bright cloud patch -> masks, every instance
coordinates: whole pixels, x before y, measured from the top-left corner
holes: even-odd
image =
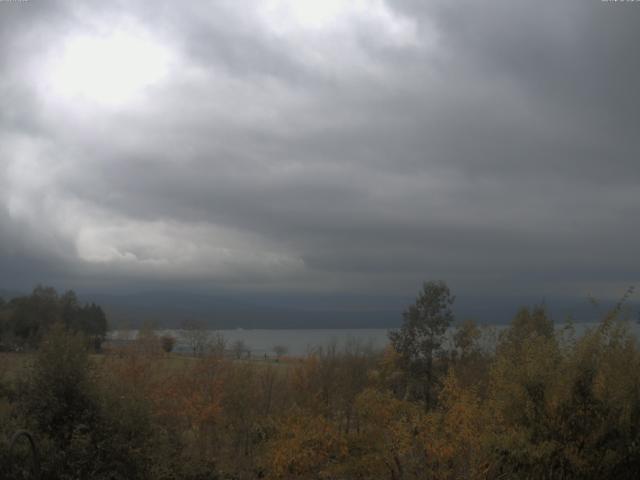
[[[317,71],[341,77],[358,72],[370,75],[377,72],[376,61],[366,52],[369,48],[377,46],[397,48],[408,48],[427,45],[432,46],[435,40],[435,30],[429,30],[432,38],[424,38],[424,32],[419,33],[415,21],[392,10],[381,0],[330,0],[325,2],[315,1],[272,0],[262,3],[259,9],[259,20],[268,33],[289,43],[294,47],[292,52],[296,59]]]
[[[168,50],[143,33],[133,30],[116,30],[100,36],[73,35],[66,39],[53,54],[45,70],[45,76],[49,79],[46,95],[59,99],[87,101],[106,106],[118,106],[135,99],[148,87],[162,80],[167,74],[171,58]]]
[[[223,276],[250,275],[264,276],[290,274],[302,268],[302,262],[292,256],[276,251],[250,235],[224,227],[204,224],[196,225],[171,221],[140,221],[114,218],[108,219],[102,218],[93,222],[86,217],[77,230],[75,241],[79,258],[87,262],[112,264],[142,274],[157,271],[169,276],[204,276],[215,278]]]
[[[270,28],[277,33],[286,34],[299,31],[335,33],[340,30],[353,32],[353,22],[370,23],[379,28],[379,33],[387,40],[399,44],[414,44],[417,40],[416,26],[414,22],[395,13],[388,8],[385,3],[379,0],[329,0],[320,2],[311,0],[307,1],[283,0],[272,0],[264,3],[262,9],[263,18]]]
[[[4,206],[10,220],[25,227],[31,236],[33,247],[48,254],[90,266],[98,266],[130,275],[160,274],[164,278],[198,277],[219,278],[289,276],[304,269],[304,265],[294,252],[286,252],[276,244],[255,234],[206,221],[184,221],[173,219],[138,219],[77,197],[65,184],[83,164],[67,150],[59,150],[48,142],[32,142],[19,135],[0,137],[5,148],[0,147],[0,153],[10,151],[9,159],[0,170],[0,205]]]

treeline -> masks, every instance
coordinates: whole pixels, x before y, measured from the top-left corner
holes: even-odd
[[[30,295],[16,297],[6,301],[0,297],[0,351],[14,351],[36,349],[54,324],[60,323],[71,332],[79,332],[85,335],[98,350],[105,337],[107,329],[107,318],[101,307],[93,303],[81,304],[74,291],[70,290],[60,295],[53,287],[36,286]]]
[[[619,308],[604,317],[598,326],[577,338],[570,323],[558,329],[543,307],[523,308],[492,344],[484,337],[496,334],[467,321],[458,325],[450,343],[444,333],[454,319],[450,308],[454,298],[443,283],[428,283],[405,313],[403,327],[392,334],[386,351],[375,353],[354,341],[342,348],[322,348],[302,359],[276,363],[232,360],[216,353],[197,357],[180,357],[149,347],[149,336],[114,354],[89,358],[84,340],[59,326],[52,329],[24,379],[9,380],[6,373],[0,392],[0,437],[20,427],[34,431],[41,451],[43,478],[214,479],[561,479],[636,479],[640,468],[640,348]],[[11,458],[0,443],[0,478],[22,478],[15,465],[29,465],[26,457]]]

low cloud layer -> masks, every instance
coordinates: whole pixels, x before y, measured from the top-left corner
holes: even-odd
[[[636,247],[640,238],[640,135],[640,55],[640,5],[588,1],[547,2],[297,1],[201,2],[3,2],[0,11],[0,288],[24,287],[42,281],[79,288],[162,287],[285,292],[413,293],[424,279],[445,278],[460,294],[517,295],[616,295],[638,280],[639,264]]]

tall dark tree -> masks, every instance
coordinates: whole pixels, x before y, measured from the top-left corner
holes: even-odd
[[[10,323],[13,334],[29,347],[36,346],[52,325],[60,320],[59,296],[54,288],[38,285],[29,296],[19,297],[12,299],[9,303],[9,307],[11,311],[11,316]]]
[[[35,348],[55,323],[60,322],[69,331],[83,333],[94,345],[98,350],[106,335],[107,327],[107,318],[101,307],[92,303],[83,305],[79,301],[74,291],[70,290],[59,296],[55,289],[51,287],[37,286],[29,296],[16,297],[0,308],[0,334],[6,337],[10,337],[17,347]]]
[[[413,394],[421,397],[427,409],[433,406],[435,375],[434,360],[441,347],[445,333],[453,321],[454,317],[451,307],[455,299],[446,284],[441,281],[425,282],[414,304],[410,305],[403,314],[404,322],[400,329],[389,333],[390,341],[400,357],[402,366],[408,375],[409,379],[408,388],[414,390]]]
[[[43,479],[139,479],[156,478],[149,475],[150,463],[149,459],[154,438],[151,432],[149,404],[130,392],[126,395],[113,384],[100,384],[100,376],[96,372],[97,365],[91,362],[85,336],[81,333],[72,333],[61,323],[56,323],[41,342],[38,352],[26,378],[19,382],[17,412],[38,438],[41,455]],[[4,478],[0,467],[0,477]]]
[[[80,329],[78,324],[78,312],[80,309],[80,304],[76,294],[73,290],[69,290],[60,297],[60,309],[61,319],[66,328],[73,331],[77,331]]]
[[[95,406],[90,397],[90,364],[85,340],[81,335],[68,333],[61,323],[54,325],[42,341],[32,369],[28,378],[20,387],[22,400],[20,407],[25,416],[33,421],[37,430],[45,433],[53,439],[59,446],[64,447],[71,441],[74,429],[81,424],[89,424]]]
[[[106,315],[101,307],[92,302],[90,304],[83,306],[80,310],[80,326],[79,330],[85,333],[88,337],[92,339],[95,349],[99,350],[103,341],[105,339],[108,326]]]

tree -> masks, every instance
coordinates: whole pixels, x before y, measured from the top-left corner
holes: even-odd
[[[214,356],[219,357],[223,357],[226,349],[227,342],[223,335],[219,332],[215,332],[212,336],[211,340],[209,341],[209,345],[210,353]]]
[[[0,315],[3,319],[4,328],[9,337],[15,338],[22,347],[35,348],[55,323],[61,322],[68,331],[83,333],[98,351],[106,335],[107,327],[107,319],[103,309],[94,303],[81,305],[75,293],[71,289],[60,296],[53,287],[39,286],[33,289],[32,295],[13,298],[4,308],[0,308]]]
[[[62,323],[54,324],[40,344],[38,353],[25,378],[18,383],[18,399],[16,412],[24,425],[36,435],[42,461],[42,478],[53,479],[89,478],[96,479],[157,478],[147,474],[152,464],[150,457],[161,441],[152,431],[149,400],[145,398],[140,388],[132,388],[127,377],[90,360],[86,338],[80,333],[73,333],[65,329]],[[129,368],[133,362],[127,361]]]
[[[22,343],[29,347],[36,347],[43,336],[45,336],[50,327],[60,320],[60,304],[57,292],[51,287],[46,287],[39,285],[34,288],[32,295],[13,298],[8,305],[12,309],[10,324],[11,322],[12,330],[16,337],[22,340]]]
[[[232,346],[232,350],[237,359],[241,359],[244,354],[249,352],[246,345],[243,340],[239,339],[234,342]]]
[[[174,336],[168,335],[164,335],[160,337],[160,341],[162,349],[167,353],[171,353],[174,348],[176,342],[176,338]]]
[[[161,347],[160,340],[156,332],[156,326],[154,322],[150,320],[145,320],[139,330],[135,341],[136,349],[141,353],[148,355],[156,355],[160,353]]]
[[[68,331],[84,333],[91,341],[95,350],[99,351],[106,335],[107,327],[107,321],[106,316],[101,307],[93,303],[81,305],[74,291],[70,290],[61,295],[59,301],[61,319]]]
[[[181,335],[185,342],[190,348],[194,356],[202,356],[209,349],[211,341],[210,331],[206,329],[205,323],[195,320],[184,320],[181,325]]]
[[[43,478],[73,478],[72,473],[78,478],[85,477],[89,474],[84,468],[93,463],[92,455],[80,454],[80,443],[86,438],[95,426],[98,413],[98,409],[92,390],[89,359],[86,346],[86,339],[79,334],[72,334],[65,330],[63,324],[59,323],[52,327],[40,344],[40,349],[28,377],[19,384],[19,395],[22,400],[17,404],[19,414],[30,422],[29,429],[35,432],[40,440],[43,448],[44,472]]]
[[[401,364],[413,382],[409,382],[408,387],[419,387],[422,391],[417,394],[424,402],[425,408],[429,409],[434,403],[433,386],[435,381],[434,368],[434,359],[441,346],[446,332],[454,319],[451,307],[455,299],[445,282],[439,281],[425,282],[414,304],[409,306],[403,314],[404,321],[401,329],[388,333],[391,343],[400,356]]]
[[[465,320],[462,324],[458,325],[453,336],[454,345],[456,348],[460,358],[465,359],[472,353],[477,346],[477,342],[480,338],[482,333],[476,324],[473,320]]]
[[[272,349],[278,359],[282,356],[287,354],[288,353],[288,349],[286,346],[282,345],[275,345]]]
[[[93,340],[95,349],[99,350],[106,336],[107,328],[108,325],[106,315],[101,307],[92,302],[80,308],[80,319],[81,331],[82,331]]]
[[[76,294],[73,290],[69,290],[60,296],[59,303],[60,303],[61,319],[66,328],[71,331],[80,331],[80,326],[78,320],[78,312],[80,309],[80,305]]]
[[[515,351],[514,355],[534,337],[540,337],[546,339],[552,339],[554,336],[554,325],[544,306],[537,306],[532,309],[525,307],[521,308],[514,317],[509,328],[505,330],[501,333],[498,348],[502,349],[506,348]]]
[[[88,424],[90,417],[94,415],[95,407],[90,394],[90,366],[85,339],[79,334],[72,334],[65,330],[63,324],[56,324],[42,342],[28,379],[21,386],[21,393],[24,399],[19,405],[26,417],[34,421],[38,430],[51,436],[63,447],[70,441],[74,429],[79,424]]]
[[[345,440],[333,423],[321,416],[315,415],[305,411],[295,410],[279,420],[276,426],[276,432],[273,439],[268,443],[265,459],[269,477],[276,479],[329,478],[336,478],[335,471],[347,456],[348,452]]]
[[[395,398],[391,393],[366,388],[356,398],[356,410],[361,423],[359,431],[351,436],[350,449],[347,462],[347,475],[343,478],[388,478],[392,480],[414,478],[446,478],[431,476],[425,471],[424,460],[429,457],[425,455],[424,448],[427,442],[419,442],[420,449],[415,448],[420,440],[417,436],[424,428],[422,415],[419,407],[413,403]],[[412,476],[410,472],[420,472],[419,476]]]

